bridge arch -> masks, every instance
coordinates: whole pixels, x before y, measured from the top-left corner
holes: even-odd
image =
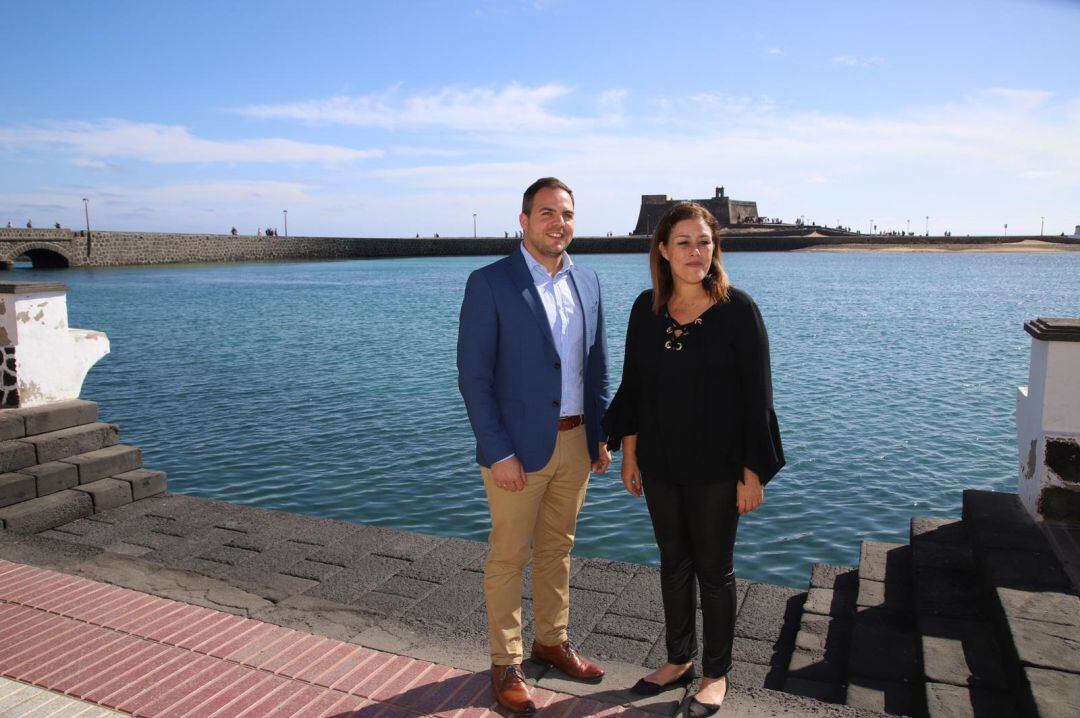
[[[10,269],[18,258],[25,256],[31,261],[34,269],[44,269],[67,268],[71,265],[71,258],[69,252],[57,244],[46,242],[28,242],[14,246],[9,250],[5,249],[0,257],[0,268]]]

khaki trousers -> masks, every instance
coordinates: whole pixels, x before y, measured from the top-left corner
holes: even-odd
[[[573,546],[577,517],[585,498],[591,466],[584,425],[559,433],[552,457],[541,470],[526,474],[526,487],[519,493],[495,487],[489,468],[481,468],[492,520],[492,529],[489,539],[490,552],[485,567],[484,586],[492,664],[508,665],[522,662],[521,616],[524,568],[533,559],[533,602],[536,641],[543,645],[557,645],[566,640],[569,614],[569,594],[570,552]]]

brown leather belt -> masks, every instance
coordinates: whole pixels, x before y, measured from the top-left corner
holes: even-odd
[[[583,423],[584,419],[583,415],[572,416],[560,417],[558,424],[558,431],[564,431],[573,429],[579,426]]]

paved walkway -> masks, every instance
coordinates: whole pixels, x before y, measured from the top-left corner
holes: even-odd
[[[0,560],[0,672],[4,677],[137,716],[256,716],[263,718],[345,716],[400,718],[419,715],[446,718],[484,718],[493,714],[487,676],[400,656],[48,570]],[[537,688],[536,700],[549,716],[637,716],[641,711]],[[52,698],[26,692],[27,701],[19,700],[20,692],[12,690],[0,704],[0,715],[52,715],[56,709],[89,709],[80,703],[52,705]]]

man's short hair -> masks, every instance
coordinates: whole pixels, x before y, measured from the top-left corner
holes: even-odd
[[[573,203],[573,192],[567,185],[557,178],[551,177],[546,177],[537,180],[526,189],[523,196],[522,207],[522,213],[527,216],[530,215],[535,195],[543,188],[560,189],[566,191],[570,196]]]

